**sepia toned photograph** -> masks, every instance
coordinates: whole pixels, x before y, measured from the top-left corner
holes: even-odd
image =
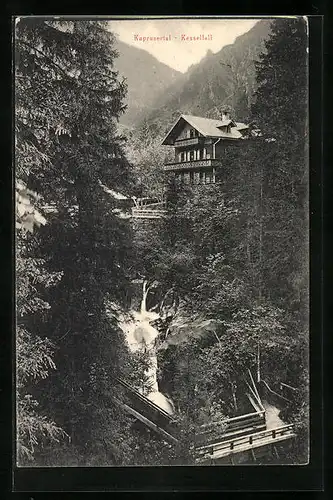
[[[308,85],[308,21],[306,17],[147,17],[81,18],[25,16],[13,20],[15,112],[15,162],[14,167],[16,206],[15,249],[16,285],[15,387],[16,393],[15,454],[17,467],[66,467],[294,465],[309,464],[309,248]]]

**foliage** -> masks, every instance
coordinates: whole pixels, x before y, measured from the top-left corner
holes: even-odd
[[[37,194],[26,189],[23,183],[18,180],[16,188],[16,225],[17,229],[16,242],[16,348],[16,396],[17,400],[16,411],[17,435],[17,459],[20,464],[29,464],[34,458],[35,450],[39,448],[41,444],[50,441],[54,443],[67,435],[64,431],[40,411],[38,402],[31,394],[31,388],[47,377],[50,371],[56,369],[53,359],[55,345],[47,338],[41,339],[34,331],[30,331],[26,328],[26,324],[33,315],[48,309],[50,305],[40,298],[38,291],[55,283],[62,276],[49,273],[45,270],[45,261],[31,257],[29,250],[33,236],[28,235],[37,227],[46,223],[46,219],[40,213],[34,204],[38,199]]]
[[[126,375],[126,379],[130,385],[138,390],[142,391],[143,395],[148,395],[151,391],[151,387],[152,383],[150,378],[147,374],[152,365],[151,357],[148,351],[144,350],[145,351],[140,350],[129,354],[128,361],[127,365],[123,366],[123,370]]]
[[[17,179],[16,184],[16,228],[21,230],[33,232],[34,226],[40,227],[40,225],[44,225],[46,221],[45,217],[39,211],[36,206],[39,200],[38,194],[26,188],[25,184],[21,180]]]
[[[289,421],[298,421],[299,443],[306,443],[307,415],[307,313],[308,272],[306,268],[307,223],[306,114],[306,31],[304,19],[292,20],[277,20],[272,23],[272,34],[257,65],[258,85],[252,119],[263,133],[257,138],[245,141],[238,147],[228,147],[226,153],[228,160],[220,173],[219,185],[199,187],[179,186],[175,180],[170,180],[168,191],[168,215],[161,230],[160,263],[154,262],[154,272],[162,286],[175,289],[180,297],[181,313],[190,324],[199,315],[217,320],[216,339],[207,326],[207,335],[187,335],[185,344],[175,339],[184,337],[183,328],[175,323],[169,347],[159,353],[161,370],[165,373],[163,382],[181,409],[193,403],[197,411],[209,400],[222,405],[226,413],[233,413],[239,403],[244,374],[249,369],[256,370],[259,356],[262,377],[276,389],[281,381],[288,383],[299,390],[283,416]],[[186,368],[186,355],[191,359],[191,369]],[[197,384],[197,397],[191,392]],[[296,74],[290,70],[297,67]]]
[[[147,197],[159,200],[163,200],[165,188],[166,178],[165,173],[161,166],[168,162],[172,161],[172,151],[168,148],[161,146],[162,138],[159,136],[153,139],[144,124],[134,132],[129,133],[126,151],[128,158],[134,166],[138,184],[137,189],[137,193],[139,197]]]
[[[105,309],[107,296],[121,307],[125,307],[127,286],[129,282],[128,267],[131,237],[129,224],[116,216],[116,200],[102,189],[101,184],[123,194],[130,194],[134,186],[132,169],[124,154],[124,141],[117,131],[117,122],[124,109],[123,101],[126,91],[125,83],[120,81],[113,65],[117,52],[113,49],[114,37],[107,31],[105,22],[92,21],[29,19],[19,19],[16,28],[16,102],[17,172],[29,190],[35,190],[41,195],[43,202],[53,208],[46,226],[40,229],[32,250],[33,256],[42,260],[48,273],[62,274],[62,279],[53,287],[41,292],[41,299],[52,306],[43,314],[29,318],[27,328],[33,327],[45,342],[47,337],[57,348],[53,356],[57,370],[33,391],[37,394],[43,392],[43,410],[69,434],[72,446],[77,449],[81,464],[88,463],[104,441],[110,443],[108,461],[122,462],[128,450],[121,440],[127,431],[119,424],[123,419],[121,412],[105,401],[104,389],[113,385],[109,375],[119,370],[118,357],[124,342],[117,325],[117,318],[108,319]],[[42,454],[46,461],[50,460],[45,449]]]
[[[306,235],[307,231],[306,108],[306,31],[303,19],[279,19],[272,22],[272,33],[257,65],[257,89],[251,119],[262,132],[261,136],[226,148],[226,160],[216,186],[182,186],[172,177],[166,182],[160,168],[167,158],[162,147],[157,146],[166,117],[179,113],[181,97],[161,105],[158,119],[152,115],[135,134],[129,134],[130,146],[119,133],[118,123],[127,89],[114,70],[114,38],[101,21],[21,19],[16,27],[17,91],[16,108],[17,154],[19,230],[44,226],[20,243],[18,263],[18,305],[20,312],[18,335],[18,374],[22,382],[20,438],[26,451],[38,445],[38,432],[57,440],[63,430],[70,435],[71,445],[57,448],[56,463],[66,464],[66,456],[77,456],[77,465],[114,465],[152,463],[194,463],[194,439],[202,423],[223,419],[244,410],[244,373],[257,368],[259,358],[262,377],[275,387],[283,380],[298,389],[283,418],[296,422],[301,440],[300,449],[293,450],[301,457],[307,437],[307,302]],[[169,348],[159,351],[160,383],[178,406],[177,422],[181,436],[179,447],[172,450],[147,434],[133,431],[133,419],[125,416],[114,401],[122,397],[113,382],[113,375],[123,376],[136,386],[145,381],[146,355],[130,355],[117,321],[127,306],[131,279],[138,277],[157,282],[160,297],[176,296],[182,316],[193,323],[199,318],[216,320],[216,329],[207,328],[207,335],[186,335],[186,342],[170,342]],[[191,102],[180,106],[215,114],[225,102],[248,114],[255,85],[242,66],[246,36],[236,44],[239,50],[224,49],[232,71],[216,70],[217,56],[210,55],[191,72],[194,79],[203,68],[215,67],[199,96],[191,77],[185,86]],[[152,228],[142,226],[134,236],[127,220],[117,217],[117,201],[102,189],[101,184],[129,196],[166,197],[168,214]],[[269,27],[258,22],[260,43],[245,54],[252,67]],[[45,447],[39,454],[39,464],[52,464],[52,448]],[[43,226],[42,203],[55,208]],[[40,411],[34,402],[42,392],[47,395]],[[28,391],[27,380],[42,379]],[[40,196],[32,202],[34,191]]]
[[[274,142],[268,144],[273,153],[268,163],[263,164],[263,182],[264,198],[263,207],[265,228],[270,232],[264,244],[264,258],[269,259],[270,266],[266,268],[264,278],[271,290],[271,294],[283,296],[286,303],[292,302],[304,309],[307,298],[307,274],[302,265],[307,259],[308,202],[307,141],[307,35],[306,20],[299,18],[286,20],[276,20],[272,25],[272,35],[266,44],[267,52],[261,56],[257,66],[257,79],[259,84],[253,109],[253,117],[263,132],[263,140],[273,138]]]

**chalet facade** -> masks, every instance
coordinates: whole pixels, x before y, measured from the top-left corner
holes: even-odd
[[[249,126],[232,120],[228,114],[223,114],[221,120],[212,119],[188,115],[181,115],[163,140],[162,145],[174,146],[175,150],[175,157],[173,162],[164,165],[165,171],[174,172],[177,178],[185,183],[196,184],[208,184],[217,182],[218,176],[218,170],[227,159],[225,153],[226,146],[237,145],[249,135]]]

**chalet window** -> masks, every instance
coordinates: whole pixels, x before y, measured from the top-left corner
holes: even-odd
[[[199,160],[200,160],[200,150],[197,150],[196,159]]]
[[[212,173],[210,172],[206,172],[205,181],[206,184],[208,184],[212,182]]]
[[[189,160],[192,161],[195,159],[194,152],[192,149],[189,153]]]
[[[194,173],[192,170],[190,173],[190,183],[193,184],[194,180]]]
[[[211,156],[210,153],[206,153],[206,159],[210,159]]]
[[[205,182],[205,172],[201,171],[200,170],[199,178],[199,182],[202,184],[206,183]]]
[[[188,151],[187,154],[187,161],[190,161],[190,153],[192,152]]]
[[[195,137],[195,130],[194,129],[190,129],[190,136],[191,138]]]
[[[207,151],[205,147],[203,150],[203,159],[207,158],[206,157]]]

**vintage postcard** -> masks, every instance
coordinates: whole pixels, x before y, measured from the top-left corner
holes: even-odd
[[[20,467],[85,467],[239,465],[291,465],[309,463],[309,423],[308,86],[308,21],[305,17],[249,18],[83,18],[27,16],[14,19],[15,60],[16,304],[16,466]]]

